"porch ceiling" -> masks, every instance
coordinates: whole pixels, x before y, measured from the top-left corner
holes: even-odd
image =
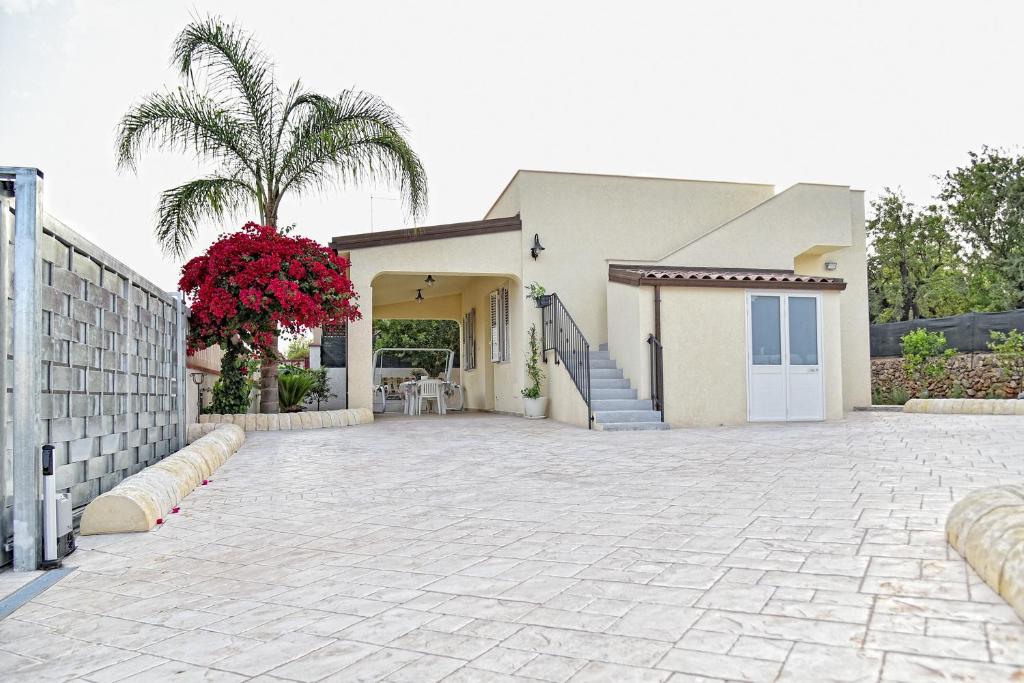
[[[470,285],[477,276],[458,276],[439,274],[432,275],[436,281],[432,286],[428,286],[424,281],[429,273],[419,273],[415,274],[387,274],[378,276],[372,283],[374,307],[414,301],[416,297],[417,289],[422,289],[423,297],[428,300],[460,293]]]

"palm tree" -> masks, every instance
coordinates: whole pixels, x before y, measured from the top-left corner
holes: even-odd
[[[283,196],[323,190],[328,186],[384,181],[400,187],[406,207],[415,219],[422,216],[426,203],[426,179],[422,164],[404,137],[407,131],[400,117],[381,99],[364,91],[344,90],[335,98],[307,91],[299,80],[283,91],[276,84],[273,64],[253,39],[238,27],[214,17],[191,22],[174,41],[172,59],[185,85],[146,96],[123,116],[117,132],[117,162],[119,169],[134,171],[141,154],[150,149],[190,152],[214,170],[209,174],[163,192],[158,205],[155,234],[165,253],[181,258],[194,240],[202,221],[222,221],[245,210],[257,209],[262,224],[277,226]],[[278,412],[277,361],[271,358],[262,369],[261,412]]]

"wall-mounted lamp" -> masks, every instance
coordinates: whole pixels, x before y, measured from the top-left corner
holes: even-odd
[[[538,257],[540,252],[546,248],[541,245],[541,243],[539,239],[539,235],[535,233],[533,240],[533,244],[530,250],[531,256],[535,261]]]
[[[428,274],[425,280],[424,281],[427,286],[433,286],[433,285],[436,281],[431,274]]]
[[[838,262],[830,260],[824,263],[825,269],[828,271],[835,271],[838,267]]]
[[[204,390],[201,385],[203,384],[206,374],[207,373],[199,371],[197,372],[191,372],[190,377],[193,383],[197,386],[198,404],[198,410],[197,415],[201,415],[203,407],[202,404],[202,398]]]
[[[417,303],[421,303],[425,300],[422,294],[422,289],[417,289],[417,294],[415,299]]]

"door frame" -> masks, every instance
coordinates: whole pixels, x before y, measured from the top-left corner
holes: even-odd
[[[749,289],[745,291],[745,306],[744,310],[745,324],[744,357],[746,381],[747,422],[818,422],[827,420],[826,365],[823,340],[823,299],[821,290],[798,290],[774,289]],[[751,416],[752,358],[751,300],[753,296],[780,296],[780,326],[782,361],[782,371],[786,400],[786,420],[780,420],[766,418],[755,418]],[[789,313],[788,296],[810,297],[816,299],[817,343],[819,373],[821,377],[819,397],[822,417],[820,420],[790,420],[789,415]]]

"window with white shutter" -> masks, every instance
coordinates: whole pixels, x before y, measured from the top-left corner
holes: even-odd
[[[509,291],[506,287],[490,292],[490,324],[491,362],[505,362],[510,360],[510,312]]]
[[[463,356],[462,369],[467,371],[476,370],[475,309],[471,309],[464,317],[463,326]]]
[[[489,296],[490,308],[490,358],[491,362],[500,362],[501,358],[499,324],[500,316],[499,305],[500,299],[497,291],[492,291]]]

